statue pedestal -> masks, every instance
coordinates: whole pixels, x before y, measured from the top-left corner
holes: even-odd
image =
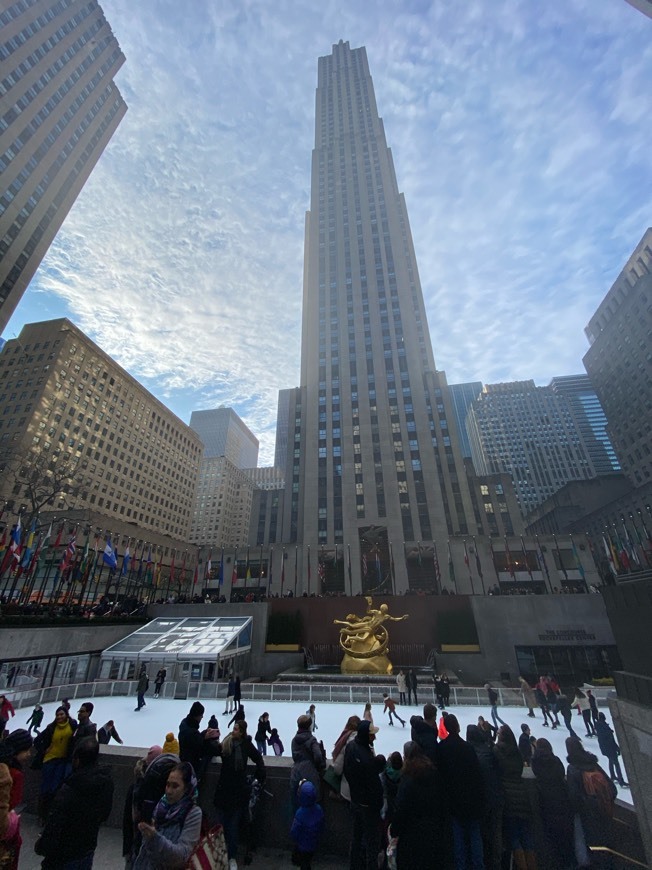
[[[341,663],[340,669],[342,674],[393,674],[393,666],[387,655],[383,654],[368,658],[358,658],[345,654]]]

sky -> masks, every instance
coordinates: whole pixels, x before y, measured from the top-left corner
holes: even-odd
[[[366,48],[380,112],[410,218],[436,362],[450,383],[532,379],[543,385],[555,376],[583,372],[587,323],[651,221],[652,167],[649,134],[652,111],[652,21],[622,0],[329,0],[228,0],[147,0],[102,0],[103,9],[127,59],[115,80],[130,108],[72,209],[3,335],[16,336],[25,323],[67,316],[186,423],[194,409],[232,406],[260,440],[260,466],[273,463],[278,390],[299,385],[304,222],[309,200],[317,62],[340,38]]]

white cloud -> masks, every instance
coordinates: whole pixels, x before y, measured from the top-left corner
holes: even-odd
[[[555,0],[540,7],[523,0],[460,3],[456,0],[325,3],[200,0],[181,6],[172,0],[137,5],[127,0],[104,0],[103,7],[128,59],[117,80],[130,109],[64,225],[6,334],[37,318],[46,292],[50,317],[54,300],[100,345],[187,421],[192,408],[231,404],[261,440],[261,462],[271,462],[278,389],[298,384],[299,368],[304,213],[308,207],[317,59],[341,38],[366,45],[379,108],[408,206],[436,358],[450,381],[537,379],[581,371],[586,344],[582,329],[648,224],[651,175],[646,118],[650,117],[651,23],[623,3],[597,4],[584,0]]]

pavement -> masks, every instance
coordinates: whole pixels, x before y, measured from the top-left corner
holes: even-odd
[[[102,827],[99,832],[98,845],[94,857],[93,870],[121,870],[124,866],[124,860],[122,856],[122,831],[117,828]],[[40,870],[42,858],[34,853],[34,845],[39,833],[38,818],[34,815],[23,813],[21,819],[21,832],[23,840],[18,870]],[[292,867],[289,851],[284,851],[269,849],[260,849],[255,852],[252,863],[248,866],[254,870],[279,870]],[[317,854],[313,860],[312,866],[317,870],[340,870],[344,861],[333,856],[322,856]],[[240,863],[239,867],[244,868],[244,864]]]

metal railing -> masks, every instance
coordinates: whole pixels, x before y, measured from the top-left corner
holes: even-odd
[[[122,681],[106,680],[98,680],[91,682],[83,682],[67,685],[60,685],[42,688],[34,688],[12,691],[4,690],[5,695],[10,699],[14,707],[20,708],[40,704],[58,703],[65,698],[71,701],[78,699],[88,700],[97,697],[136,697],[137,680]],[[163,685],[160,697],[174,699],[176,690],[176,682],[166,681]]]

